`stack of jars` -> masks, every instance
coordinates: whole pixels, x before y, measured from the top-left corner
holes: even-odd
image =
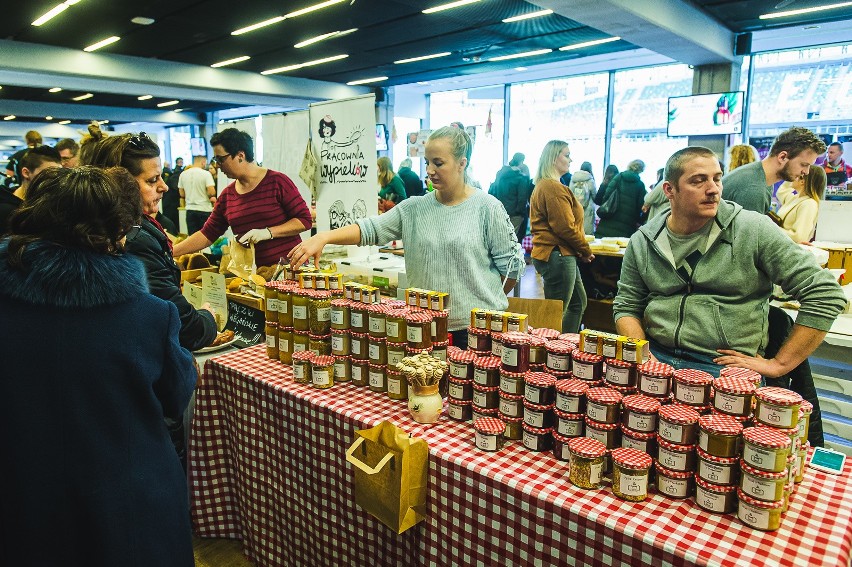
[[[460,421],[469,421],[472,417],[473,383],[474,370],[473,364],[477,357],[472,351],[464,350],[454,346],[449,348],[447,353],[449,369],[448,386],[448,415],[453,419]]]
[[[603,386],[589,387],[586,393],[585,431],[585,436],[600,441],[609,450],[615,449],[621,446],[621,437],[620,432],[622,394],[616,390]]]
[[[540,372],[528,372],[525,377],[523,405],[523,445],[533,451],[546,451],[552,449],[554,438],[552,434],[555,418],[554,412],[556,393],[555,386],[557,379],[551,374]]]
[[[292,353],[292,362],[294,378],[295,382],[308,385],[318,389],[325,389],[330,388],[334,385],[335,359],[332,355],[318,355],[308,350],[304,351],[300,351]]]

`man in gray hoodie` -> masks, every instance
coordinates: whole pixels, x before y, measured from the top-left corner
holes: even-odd
[[[716,155],[705,147],[689,147],[674,153],[667,162],[663,188],[671,204],[671,213],[657,216],[632,236],[625,255],[613,314],[620,334],[649,340],[655,357],[674,366],[704,369],[716,375],[724,365],[749,368],[768,378],[783,377],[805,360],[817,347],[846,303],[844,293],[829,272],[820,268],[812,256],[783,234],[767,216],[744,210],[739,205],[722,200],[722,172]],[[771,358],[762,358],[767,344],[769,300],[773,283],[802,303],[795,325],[783,344]]]

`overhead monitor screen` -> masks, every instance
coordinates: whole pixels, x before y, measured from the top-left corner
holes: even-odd
[[[668,102],[668,137],[678,136],[730,134],[742,132],[742,109],[744,97],[741,91],[676,97],[669,97]]]

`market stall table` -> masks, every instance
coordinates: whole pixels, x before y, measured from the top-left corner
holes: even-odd
[[[339,384],[326,391],[294,383],[289,367],[267,359],[262,345],[210,359],[198,388],[190,445],[190,474],[193,522],[198,536],[242,538],[246,555],[260,565],[390,565],[394,566],[623,564],[632,565],[849,565],[852,539],[852,461],[840,477],[808,469],[777,532],[766,533],[747,528],[734,517],[705,513],[689,501],[670,500],[655,494],[643,503],[618,501],[608,489],[583,491],[568,481],[567,466],[548,453],[532,453],[519,442],[508,442],[500,452],[486,453],[474,448],[471,424],[445,419],[431,427],[415,423],[409,416],[406,404],[350,384]],[[430,465],[426,520],[399,536],[353,504],[352,471],[344,457],[356,429],[371,427],[386,419],[429,442]]]

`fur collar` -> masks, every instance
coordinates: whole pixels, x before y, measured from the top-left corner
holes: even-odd
[[[95,253],[84,249],[64,247],[55,243],[43,241],[30,245],[24,255],[24,262],[28,267],[28,271],[21,271],[11,268],[8,263],[8,238],[0,241],[0,293],[18,301],[40,305],[49,305],[66,308],[90,308],[121,303],[148,292],[147,278],[142,263],[134,257],[124,254],[117,256]]]

